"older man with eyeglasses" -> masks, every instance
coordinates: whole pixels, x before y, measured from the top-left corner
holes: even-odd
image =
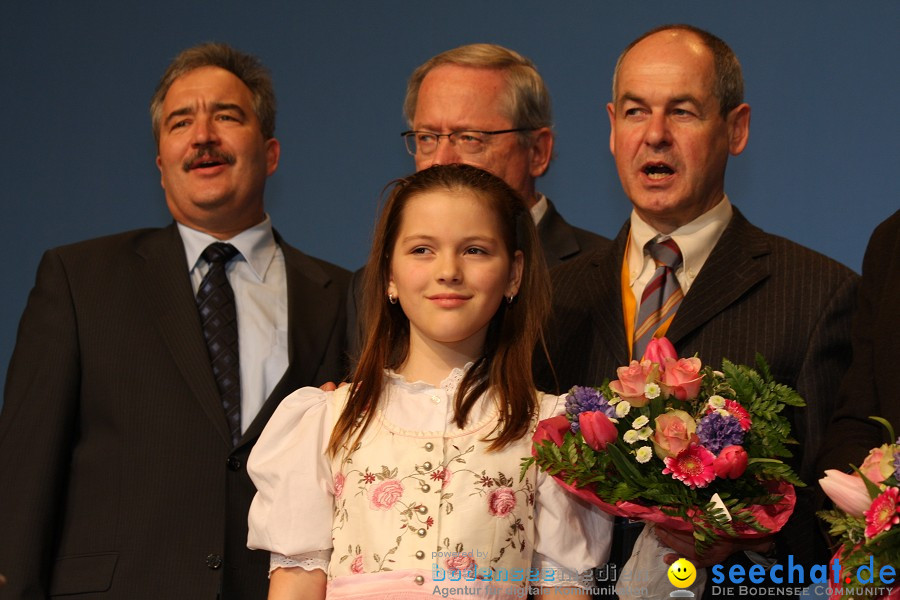
[[[536,179],[547,171],[553,156],[554,139],[550,97],[544,82],[533,63],[518,53],[495,44],[469,44],[438,54],[413,71],[408,83],[403,110],[411,130],[402,133],[409,153],[414,157],[417,171],[436,164],[465,163],[480,167],[497,175],[518,191],[529,207],[538,229],[547,263],[550,267],[608,245],[609,240],[596,234],[573,226],[566,222],[549,199],[536,190]],[[352,356],[359,348],[362,327],[358,323],[360,270],[354,277],[354,294],[348,297],[348,348]]]

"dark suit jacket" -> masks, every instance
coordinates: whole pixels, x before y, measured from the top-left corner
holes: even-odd
[[[886,442],[886,432],[882,426],[870,420],[869,416],[881,416],[891,423],[896,434],[900,436],[900,390],[896,382],[896,344],[900,339],[900,210],[877,227],[870,240],[865,255],[859,293],[859,308],[853,324],[853,362],[842,383],[835,417],[829,426],[827,438],[832,442],[824,447],[819,467],[820,472],[830,468],[848,470],[850,463],[859,466],[869,450]]]
[[[803,481],[814,484],[814,459],[834,404],[835,392],[850,360],[849,325],[858,277],[851,270],[815,252],[752,226],[736,208],[732,219],[683,301],[667,333],[681,356],[698,355],[704,363],[720,365],[723,358],[739,363],[753,365],[757,351],[767,359],[775,379],[800,391],[809,406],[792,414],[793,433],[801,443],[794,462]],[[553,269],[554,301],[553,321],[550,330],[550,356],[562,391],[574,385],[600,385],[605,378],[614,379],[616,368],[628,363],[620,280],[629,226],[627,222],[615,240],[602,250]],[[793,534],[783,547],[800,562],[816,544],[817,528],[812,508],[799,502],[794,518],[803,534]],[[551,391],[557,387],[545,361],[537,360],[538,386]]]
[[[553,203],[547,198],[547,209],[537,228],[547,266],[552,267],[603,247],[610,243],[608,239],[592,232],[570,225],[556,209]],[[347,307],[347,335],[346,345],[351,362],[355,363],[361,350],[361,341],[364,330],[361,319],[364,268],[360,268],[353,274],[351,286],[352,293],[348,294]]]
[[[246,457],[280,400],[294,389],[341,377],[345,321],[343,309],[349,274],[342,269],[302,254],[276,237],[284,253],[287,274],[290,367],[234,449],[209,362],[178,230],[173,224],[165,229],[139,230],[50,250],[44,255],[20,327],[6,385],[0,429],[0,568],[10,582],[0,593],[0,599],[57,597],[142,599],[264,599],[267,594],[268,554],[246,549],[247,513],[255,490],[245,470]]]
[[[556,209],[553,203],[547,198],[548,208],[537,228],[547,266],[551,268],[580,255],[590,253],[605,246],[610,242],[607,238],[586,230],[575,227],[569,224]]]

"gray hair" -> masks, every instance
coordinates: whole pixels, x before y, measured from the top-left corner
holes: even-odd
[[[209,66],[218,67],[230,72],[240,79],[251,90],[253,109],[259,122],[263,137],[267,140],[274,137],[276,112],[276,103],[273,85],[270,74],[257,57],[243,53],[225,44],[217,43],[205,43],[184,50],[175,57],[158,83],[150,104],[153,133],[158,145],[162,120],[162,104],[169,89],[175,80],[189,72],[199,68]]]
[[[545,127],[552,127],[552,113],[550,96],[545,84],[536,67],[530,60],[514,51],[495,44],[478,43],[462,46],[436,55],[418,67],[412,74],[408,82],[404,106],[404,115],[411,128],[413,124],[420,87],[427,74],[434,68],[444,65],[455,65],[487,69],[496,69],[506,72],[507,88],[503,109],[505,115],[511,122],[513,128],[534,129]],[[527,131],[520,135],[520,141],[526,141],[529,137]]]

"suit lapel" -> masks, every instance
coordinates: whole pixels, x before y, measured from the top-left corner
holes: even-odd
[[[142,288],[142,297],[146,299],[149,313],[168,348],[187,385],[227,444],[231,446],[231,438],[216,384],[208,358],[208,350],[202,334],[199,318],[191,286],[183,244],[176,227],[174,224],[150,234],[139,242],[135,252],[141,257],[137,264],[136,280]]]
[[[331,322],[323,321],[322,316],[318,311],[310,309],[310,300],[321,296],[322,290],[330,280],[310,259],[294,248],[285,243],[278,233],[274,232],[276,240],[284,253],[288,299],[288,367],[253,421],[243,434],[240,445],[253,440],[259,435],[282,399],[300,387],[317,383],[313,381],[319,366],[321,349],[316,347],[315,341],[322,327],[331,327]]]
[[[538,226],[538,232],[547,265],[551,267],[562,263],[565,259],[578,253],[580,248],[577,240],[550,200],[547,198],[547,209]]]
[[[769,269],[765,262],[757,259],[770,253],[769,245],[764,233],[749,223],[736,207],[731,220],[681,304],[667,332],[667,337],[674,344],[704,324],[738,300],[750,289],[769,277]]]
[[[628,361],[629,351],[624,330],[624,316],[621,292],[621,271],[630,227],[627,221],[609,249],[594,255],[591,259],[594,265],[591,281],[585,283],[591,287],[586,291],[592,299],[594,309],[590,311],[598,339],[603,340],[614,358],[617,365],[626,365]],[[600,308],[605,306],[608,310]]]

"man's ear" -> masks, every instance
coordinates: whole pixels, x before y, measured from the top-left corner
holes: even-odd
[[[265,142],[266,148],[267,175],[271,175],[276,171],[280,157],[280,144],[276,138],[271,138]]]
[[[610,124],[610,129],[609,148],[611,153],[615,156],[615,107],[613,103],[607,103],[606,108]]]
[[[552,131],[549,127],[542,127],[532,133],[532,142],[530,154],[530,173],[532,177],[537,178],[544,174],[548,168],[552,157],[554,142],[554,135]]]
[[[731,155],[738,155],[744,150],[747,144],[749,136],[749,129],[751,109],[748,104],[742,103],[731,111],[726,118],[726,124],[728,128],[729,142],[729,151]]]

